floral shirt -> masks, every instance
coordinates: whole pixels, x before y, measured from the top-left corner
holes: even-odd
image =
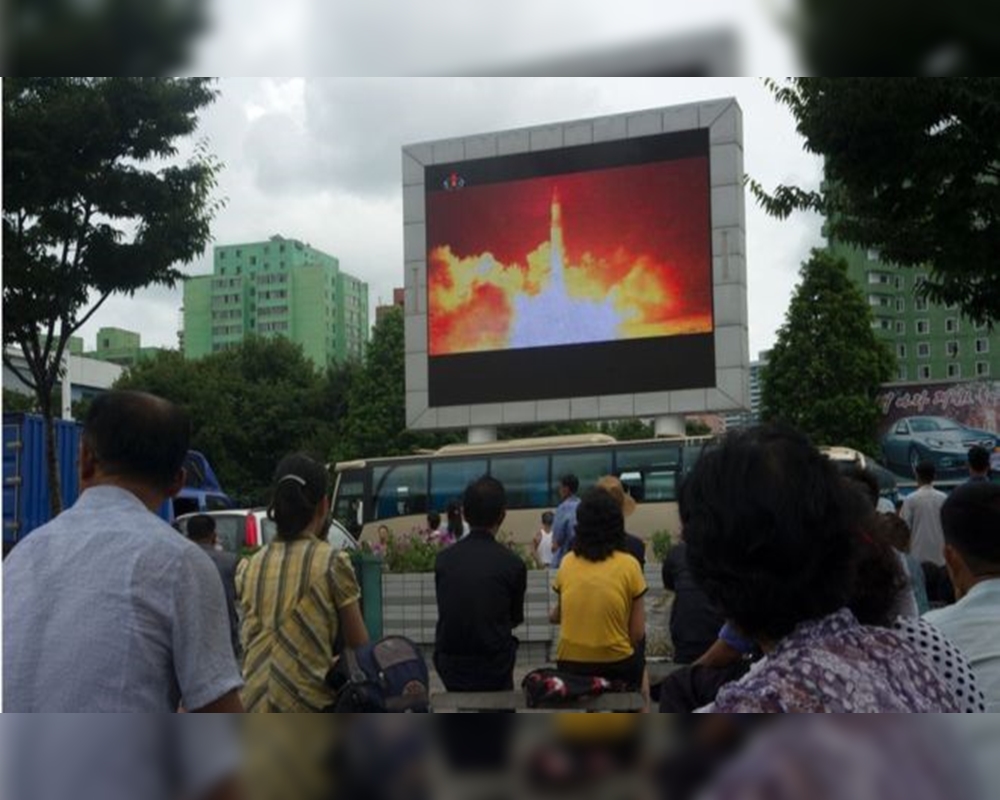
[[[957,712],[962,710],[952,691],[916,648],[891,630],[860,625],[849,610],[844,609],[825,618],[802,623],[776,647],[775,651],[742,679],[723,688],[709,710],[720,713],[870,713]]]

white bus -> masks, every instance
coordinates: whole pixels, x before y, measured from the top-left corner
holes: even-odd
[[[656,531],[666,530],[676,537],[679,532],[677,492],[681,477],[688,472],[706,445],[716,441],[711,437],[620,442],[604,434],[577,435],[447,446],[435,452],[403,457],[365,459],[337,464],[333,506],[334,517],[363,542],[376,543],[378,529],[384,525],[394,535],[406,534],[414,529],[426,527],[426,515],[432,510],[444,514],[448,502],[459,499],[469,482],[488,474],[504,483],[509,508],[500,532],[511,535],[517,543],[529,543],[539,528],[541,513],[558,505],[557,485],[560,477],[570,472],[578,477],[582,493],[604,475],[618,476],[639,506],[626,522],[628,532],[647,540]]]

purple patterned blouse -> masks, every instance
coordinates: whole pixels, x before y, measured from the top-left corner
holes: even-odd
[[[773,652],[741,680],[723,687],[709,711],[721,713],[869,713],[958,712],[962,710],[952,691],[915,647],[891,630],[860,625],[849,610],[844,609],[825,618],[803,623],[781,641]]]

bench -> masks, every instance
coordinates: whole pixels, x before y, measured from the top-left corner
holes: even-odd
[[[528,709],[524,691],[502,691],[500,692],[447,692],[432,694],[431,707],[434,712],[457,713],[515,711],[549,712],[558,711],[617,712],[638,712],[644,708],[644,700],[639,692],[609,693],[594,697],[582,698],[569,703]]]

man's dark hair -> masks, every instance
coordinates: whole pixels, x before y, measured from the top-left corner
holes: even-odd
[[[842,466],[840,471],[843,478],[865,493],[870,500],[873,508],[877,507],[880,496],[880,492],[877,478],[871,470],[866,469],[855,463]]]
[[[275,521],[277,528],[277,538],[286,541],[294,540],[303,533],[313,519],[326,494],[329,476],[325,466],[306,454],[296,453],[285,457],[279,464],[275,472],[272,504],[268,511],[269,518]]]
[[[961,485],[951,492],[941,510],[942,525],[946,542],[959,552],[974,575],[982,575],[1000,570],[1000,485],[982,482]]]
[[[930,484],[934,482],[936,475],[936,468],[933,462],[924,460],[918,463],[915,469],[915,474],[921,484]]]
[[[462,506],[465,518],[471,528],[482,529],[490,529],[500,524],[506,511],[506,496],[505,489],[502,483],[494,478],[483,476],[468,485],[464,493]]]
[[[187,526],[187,534],[189,539],[196,542],[206,542],[212,539],[216,531],[216,521],[210,516],[205,514],[201,514],[189,519]]]
[[[777,640],[787,635],[801,622],[826,616],[846,606],[852,586],[856,542],[852,532],[852,499],[834,464],[797,432],[783,427],[764,426],[731,433],[718,447],[701,455],[680,491],[680,512],[689,563],[695,578],[720,612],[749,636]]]
[[[570,493],[575,495],[579,489],[579,481],[576,475],[572,474],[565,474],[559,478],[560,485],[564,487],[570,491]]]
[[[158,490],[165,490],[173,483],[182,467],[189,446],[191,426],[188,414],[173,403],[150,394],[131,391],[110,391],[99,395],[92,401],[84,422],[83,440],[105,474],[133,479]]]
[[[979,445],[974,445],[968,452],[968,465],[971,471],[984,474],[989,472],[990,468],[990,454],[987,449]]]
[[[427,521],[429,530],[436,531],[440,527],[441,521],[441,516],[439,512],[432,511],[427,514]]]
[[[592,562],[599,562],[608,559],[614,552],[625,549],[625,539],[624,520],[621,508],[615,498],[605,490],[594,487],[585,492],[577,509],[577,518],[576,533],[572,550],[577,556]]]

